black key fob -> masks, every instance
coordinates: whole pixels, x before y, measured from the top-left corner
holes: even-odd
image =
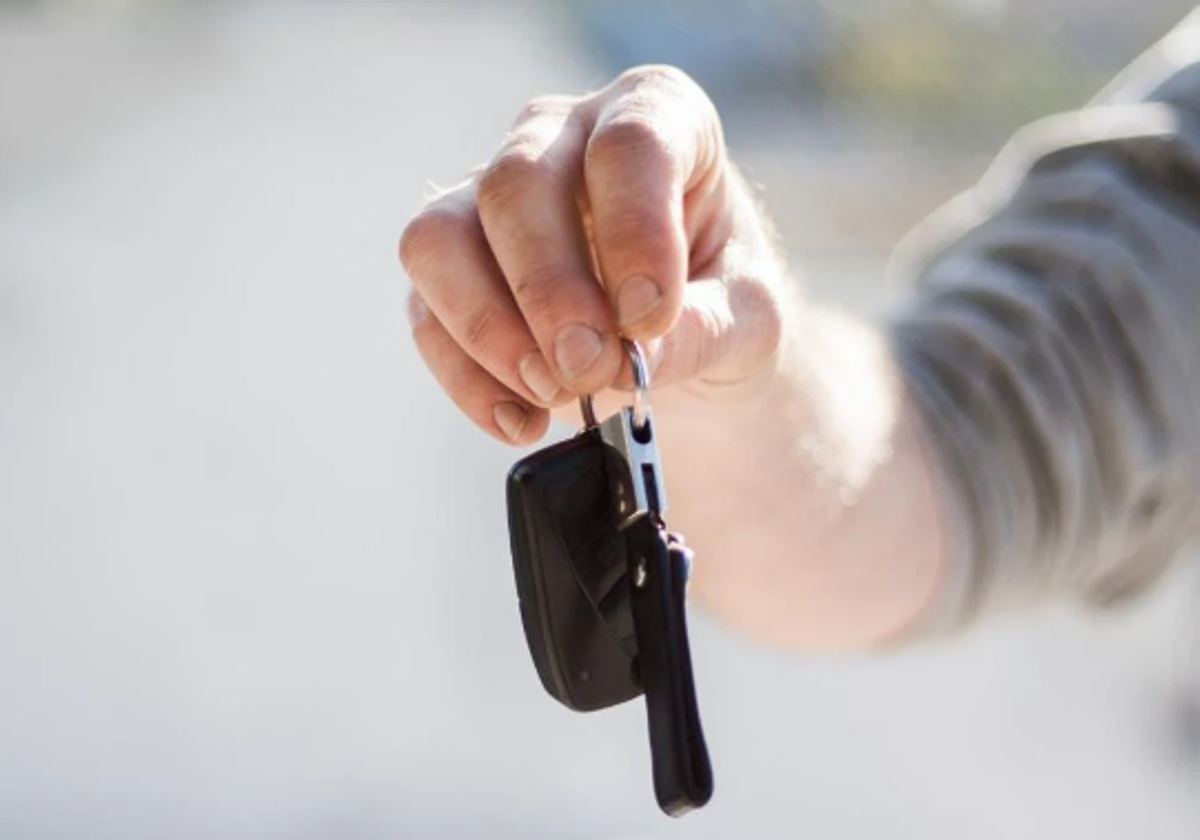
[[[590,428],[573,437],[533,454],[517,463],[508,474],[507,491],[510,538],[522,623],[538,675],[548,694],[575,711],[592,711],[622,703],[642,694],[635,670],[636,643],[623,534],[615,525],[606,470],[606,447],[597,428]]]
[[[575,437],[525,457],[510,470],[507,487],[511,547],[524,632],[540,679],[549,694],[574,711],[594,711],[645,695],[655,794],[661,810],[675,817],[706,804],[713,792],[713,778],[696,699],[686,623],[685,594],[692,555],[679,538],[667,533],[663,520],[666,503],[654,426],[646,401],[648,375],[640,349],[628,343],[635,383],[635,403],[598,424],[589,398],[580,403],[587,427]]]

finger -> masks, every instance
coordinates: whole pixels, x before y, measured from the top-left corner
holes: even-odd
[[[652,389],[660,389],[679,384],[702,391],[709,398],[725,395],[735,400],[746,393],[736,386],[753,382],[758,374],[768,371],[780,345],[784,331],[783,320],[789,309],[782,300],[787,291],[759,279],[762,269],[755,275],[735,275],[730,279],[710,278],[690,281],[686,286],[680,315],[674,327],[666,336],[643,343]],[[628,392],[633,388],[633,379],[628,364],[613,383],[611,390],[595,395],[594,402],[598,416],[608,416],[629,402]],[[571,425],[579,425],[579,408],[572,403],[556,407],[554,416]]]
[[[605,388],[620,369],[621,359],[611,308],[596,277],[575,196],[582,186],[582,157],[586,142],[586,127],[570,107],[571,100],[540,100],[523,113],[504,148],[479,179],[477,200],[482,228],[518,306],[551,368],[564,386],[577,393],[589,393]]]
[[[672,68],[647,67],[628,72],[598,96],[600,107],[585,155],[585,182],[591,210],[595,247],[602,276],[623,334],[644,340],[666,333],[680,314],[689,268],[690,239],[684,202],[690,191],[711,192],[722,176],[720,164],[724,154],[719,122],[710,101],[690,79]]]
[[[649,349],[654,388],[663,387],[676,383],[696,381],[703,385],[718,386],[743,382],[766,368],[777,353],[783,334],[783,319],[786,313],[779,291],[757,280],[735,278],[731,280],[715,279],[694,280],[687,285],[680,316],[671,332]]]
[[[506,387],[543,406],[551,406],[567,398],[546,363],[486,242],[474,203],[474,184],[465,184],[440,196],[410,223],[400,241],[401,258],[419,294],[451,336],[469,356]]]
[[[505,443],[523,445],[535,442],[543,437],[549,425],[549,412],[531,404],[496,379],[476,361],[469,356],[415,291],[410,297],[409,310],[414,339],[422,358],[441,386],[463,413],[484,430]]]

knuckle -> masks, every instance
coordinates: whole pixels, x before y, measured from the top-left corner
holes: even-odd
[[[677,247],[678,235],[674,228],[674,222],[667,208],[656,205],[627,202],[604,215],[603,246],[619,246],[623,252],[641,255],[659,255],[669,253]]]
[[[671,91],[677,91],[685,89],[698,89],[697,85],[691,77],[683,71],[675,66],[663,64],[652,64],[635,67],[625,71],[618,79],[619,83],[629,87],[638,88],[648,87]]]
[[[411,220],[403,232],[399,242],[399,258],[406,271],[414,278],[422,272],[422,267],[441,253],[461,246],[464,239],[473,235],[473,225],[467,214],[460,209],[451,207],[443,203],[434,203],[427,207]]]
[[[513,279],[511,286],[514,297],[519,301],[521,309],[533,321],[543,320],[555,311],[562,284],[558,280],[563,274],[546,267],[539,267],[524,272]]]
[[[545,167],[540,156],[523,143],[515,143],[499,155],[481,174],[478,185],[478,200],[481,207],[502,209],[511,204],[514,199],[527,189],[532,182],[543,174]]]
[[[495,341],[498,323],[495,310],[488,307],[480,307],[467,314],[462,327],[462,337],[464,348],[469,354],[477,359],[487,355]]]
[[[547,95],[533,98],[519,112],[513,123],[514,127],[544,117],[560,117],[570,112],[578,102],[575,98],[561,95]]]
[[[723,128],[716,107],[703,89],[689,76],[677,68],[666,65],[649,65],[628,70],[615,83],[608,110],[620,119],[631,117],[647,120],[654,133],[659,152],[671,149],[671,136],[676,141],[701,142],[701,149],[716,153],[724,149]],[[656,150],[650,138],[643,138],[649,150]]]
[[[660,127],[651,115],[630,111],[614,117],[596,129],[589,141],[586,152],[586,166],[602,169],[615,166],[672,166],[673,158],[669,144]]]

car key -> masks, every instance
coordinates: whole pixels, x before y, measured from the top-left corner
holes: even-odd
[[[633,663],[637,652],[623,535],[613,523],[612,498],[607,484],[606,447],[594,425],[574,437],[522,459],[510,472],[508,483],[509,530],[522,622],[535,666],[546,692],[575,711],[593,711],[624,702],[642,694]]]
[[[580,400],[586,426],[577,436],[525,458],[510,471],[508,486],[510,535],[523,627],[539,675],[548,693],[572,709],[591,712],[645,694],[656,797],[663,811],[676,816],[706,804],[712,793],[712,775],[696,703],[683,599],[692,556],[679,537],[667,533],[662,519],[666,504],[652,418],[647,404],[648,372],[643,355],[634,342],[625,342],[635,380],[634,403],[598,425],[590,398]]]
[[[663,519],[667,504],[652,415],[648,405],[649,372],[641,351],[635,343],[626,341],[634,378],[634,402],[600,424],[601,436],[608,447],[608,477],[617,524],[624,534],[638,650],[637,664],[645,692],[655,791],[659,805],[666,813],[677,816],[704,805],[711,796],[714,782],[695,695],[685,610],[686,581],[690,572],[691,552],[684,547],[682,538],[667,533]]]

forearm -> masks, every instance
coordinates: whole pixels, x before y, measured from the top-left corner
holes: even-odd
[[[720,615],[771,640],[805,646],[863,645],[893,636],[956,629],[987,615],[1064,597],[1105,604],[1126,599],[1153,583],[1200,528],[1200,286],[1195,277],[1200,254],[1200,16],[1198,12],[1084,112],[1047,120],[1019,134],[978,188],[934,218],[900,260],[920,289],[880,334],[818,312],[799,331],[770,387],[754,403],[682,422],[667,438],[677,521],[703,553],[695,587]],[[706,467],[721,476],[715,494]]]
[[[436,197],[408,226],[399,247],[413,280],[413,332],[423,358],[463,411],[497,439],[525,445],[543,436],[551,409],[573,415],[574,394],[595,394],[601,412],[622,401],[620,336],[642,341],[651,354],[658,422],[672,505],[671,519],[700,551],[694,591],[726,620],[771,641],[801,647],[859,647],[964,624],[982,615],[1064,594],[1106,603],[1144,588],[1200,526],[1200,282],[1200,12],[1087,110],[1043,122],[1018,136],[977,189],[937,218],[911,278],[921,289],[886,327],[874,327],[790,300],[768,226],[727,161],[716,109],[694,82],[668,67],[634,68],[597,93],[531,102],[486,172]]]
[[[806,308],[787,329],[776,364],[752,390],[715,399],[704,412],[659,412],[660,440],[668,478],[672,525],[684,532],[698,554],[692,591],[719,618],[764,640],[790,647],[825,649],[869,646],[896,636],[917,621],[934,599],[944,567],[948,539],[935,465],[924,443],[919,419],[897,374],[886,340],[878,329],[830,309]],[[670,393],[660,400],[670,407]]]

